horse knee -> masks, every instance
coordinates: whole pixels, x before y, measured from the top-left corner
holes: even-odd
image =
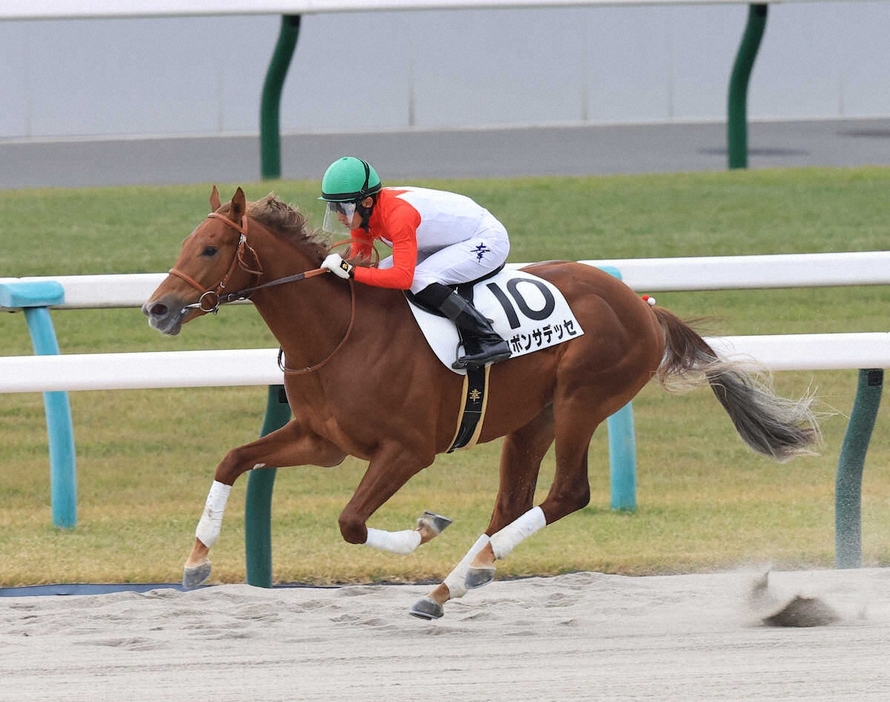
[[[347,543],[354,544],[364,544],[367,540],[368,532],[364,521],[344,511],[340,516],[338,520],[340,530],[342,537]]]
[[[231,485],[242,474],[253,467],[246,464],[246,460],[241,451],[241,446],[230,450],[218,465],[214,476],[216,481]]]

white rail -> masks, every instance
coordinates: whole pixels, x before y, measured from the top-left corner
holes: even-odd
[[[584,260],[580,262],[593,266],[618,269],[626,284],[641,293],[735,289],[761,289],[803,287],[824,287],[890,284],[890,251],[738,256]],[[0,278],[0,282],[38,282],[53,281],[64,287],[64,301],[51,309],[70,309],[140,307],[167,275],[163,273],[144,274],[90,275],[45,277]],[[508,268],[519,268],[530,264],[513,262]]]
[[[277,364],[277,349],[239,349],[234,350],[164,352],[149,352],[0,357],[0,393],[234,386],[271,385],[283,383],[283,374]],[[837,333],[833,334],[811,334],[714,337],[706,339],[718,352],[731,358],[750,359],[774,371],[879,368],[890,367],[890,333]]]
[[[283,384],[283,374],[277,366],[277,349],[240,349],[209,351],[149,352],[0,357],[0,393],[196,387],[270,385]]]
[[[61,2],[57,0],[4,0],[0,10],[0,19],[21,20],[48,19],[119,18],[233,15],[286,15],[355,12],[478,9],[562,8],[598,6],[623,6],[685,4],[747,4],[747,0],[189,0],[88,0]],[[767,3],[786,2],[804,2],[809,0],[762,0]]]
[[[639,292],[659,292],[740,289],[763,289],[805,287],[823,287],[890,284],[890,251],[860,252],[672,258],[662,259],[633,259],[587,260],[581,262],[600,267],[608,266],[617,268],[628,285]]]

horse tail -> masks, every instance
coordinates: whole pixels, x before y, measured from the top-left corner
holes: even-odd
[[[665,352],[654,377],[670,393],[708,384],[731,419],[739,436],[755,452],[783,462],[799,455],[815,453],[821,441],[821,434],[813,407],[816,398],[810,393],[796,401],[777,396],[772,389],[768,372],[754,365],[721,358],[706,341],[687,324],[663,308],[654,306],[653,310],[665,336]]]

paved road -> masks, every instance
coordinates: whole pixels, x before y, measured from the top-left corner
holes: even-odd
[[[360,155],[371,161],[388,182],[428,177],[482,177],[603,174],[723,170],[727,167],[725,124],[694,124],[611,126],[579,126],[437,131],[404,130],[359,134],[306,134],[285,136],[282,140],[283,177],[317,180],[331,161],[344,154]],[[184,138],[23,142],[0,141],[0,189],[221,182],[255,182],[260,176],[258,137]],[[749,127],[749,167],[890,165],[890,119],[757,123]]]

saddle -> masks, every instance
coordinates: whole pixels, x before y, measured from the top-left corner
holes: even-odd
[[[455,286],[459,294],[473,304],[478,311],[492,321],[493,329],[510,344],[513,358],[557,345],[583,335],[583,331],[561,292],[548,281],[523,271],[501,269],[495,273],[473,282]],[[436,311],[426,308],[410,294],[406,293],[413,314],[429,345],[441,362],[457,374],[467,374],[465,369],[452,369],[451,365],[457,357],[461,341],[455,325]]]
[[[479,280],[455,286],[456,291],[492,322],[493,329],[510,344],[513,358],[557,345],[578,337],[584,333],[561,292],[549,282],[526,272],[502,269]],[[429,345],[439,360],[451,371],[464,376],[463,402],[459,415],[457,432],[448,453],[460,448],[470,448],[477,442],[486,408],[488,377],[491,366],[477,369],[453,369],[451,364],[459,356],[461,341],[456,326],[436,310],[426,307],[410,293],[406,292],[410,308]]]

